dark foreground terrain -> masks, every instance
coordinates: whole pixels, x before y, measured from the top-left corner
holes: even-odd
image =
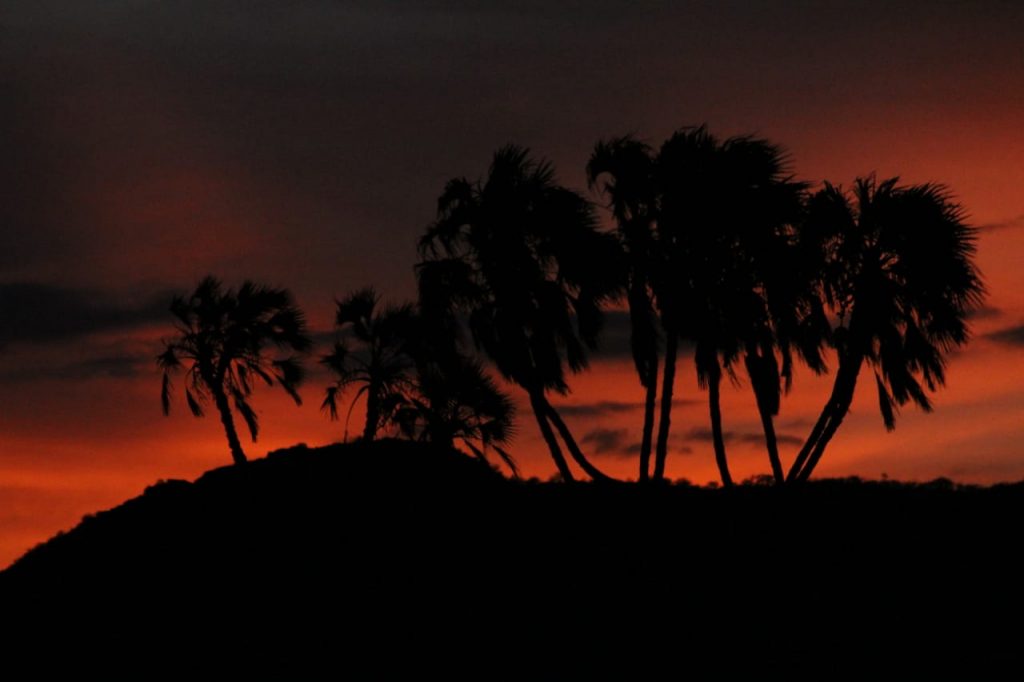
[[[750,674],[779,672],[820,679],[913,677],[957,670],[983,677],[1016,676],[1024,647],[1024,568],[1020,552],[1024,491],[1017,484],[986,489],[831,481],[783,491],[753,485],[726,492],[683,487],[563,485],[509,482],[472,459],[410,443],[386,442],[276,452],[247,466],[213,470],[195,482],[167,481],[33,550],[0,576],[4,670],[20,663],[41,674],[54,668],[105,673],[105,678],[146,679],[169,671],[187,679],[417,678],[427,674],[478,679],[750,679]]]

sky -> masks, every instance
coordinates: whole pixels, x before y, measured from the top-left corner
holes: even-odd
[[[247,278],[292,290],[319,338],[331,338],[334,300],[368,284],[396,303],[413,297],[417,239],[434,217],[437,198],[448,178],[482,176],[495,149],[514,142],[555,163],[560,181],[587,194],[584,165],[596,141],[631,132],[657,145],[677,128],[704,123],[719,137],[753,132],[786,148],[799,178],[848,184],[866,174],[947,185],[979,231],[977,258],[990,297],[972,321],[973,340],[950,359],[949,378],[930,415],[907,408],[888,434],[863,379],[852,412],[819,466],[819,475],[990,483],[1024,478],[1020,423],[1024,397],[1024,275],[1019,264],[1024,243],[1024,7],[1014,2],[343,2],[12,1],[0,8],[0,490],[0,566],[89,513],[113,506],[161,479],[191,478],[231,460],[217,419],[193,419],[183,404],[162,416],[155,356],[173,324],[166,305],[210,273],[235,286]],[[617,476],[635,476],[642,393],[624,350],[621,314],[610,322],[613,340],[557,403],[594,463]],[[345,426],[327,420],[318,408],[328,377],[314,371],[298,408],[283,393],[258,390],[253,401],[263,420],[259,442],[243,441],[252,457],[299,442],[317,445],[341,440]],[[705,402],[687,358],[680,368],[668,475],[702,484],[716,479]],[[743,381],[724,387],[723,412],[734,475],[740,479],[768,472],[752,394]],[[829,380],[800,369],[778,419],[783,460],[790,463],[829,391]],[[526,474],[546,478],[555,472],[520,390],[520,415],[513,451]]]

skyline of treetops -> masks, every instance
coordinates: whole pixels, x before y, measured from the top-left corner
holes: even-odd
[[[384,305],[371,287],[337,300],[337,335],[332,351],[304,359],[324,365],[333,377],[321,406],[326,415],[344,422],[344,438],[357,400],[365,401],[364,440],[387,434],[461,445],[467,453],[516,473],[514,432],[537,426],[561,480],[609,480],[548,396],[565,396],[601,345],[603,316],[610,310],[627,309],[631,358],[644,396],[634,480],[664,479],[672,430],[707,427],[722,486],[732,485],[726,436],[730,414],[721,409],[722,379],[752,391],[763,430],[764,471],[778,485],[809,479],[850,410],[856,390],[877,392],[880,428],[895,429],[900,408],[909,404],[927,411],[944,383],[947,359],[970,339],[968,320],[982,308],[986,288],[974,262],[976,233],[949,188],[941,184],[902,185],[898,178],[857,177],[849,185],[801,181],[783,148],[754,136],[716,137],[703,126],[680,129],[658,146],[630,136],[598,141],[585,169],[591,196],[559,184],[553,165],[512,144],[497,150],[485,175],[456,176],[442,189],[436,217],[419,241],[418,301]],[[246,282],[235,293],[210,276],[189,299],[177,298],[172,308],[183,326],[160,360],[165,371],[177,370],[183,357],[192,361],[185,396],[191,412],[200,417],[211,400],[219,413],[236,463],[245,462],[231,418],[231,403],[256,439],[256,415],[249,403],[256,384],[280,384],[299,403],[300,357],[311,348],[303,320],[286,291]],[[801,388],[793,370],[798,364],[833,381],[832,393],[798,448],[781,449],[775,423],[787,396]],[[696,425],[673,419],[673,408],[680,397],[706,401],[707,421]],[[527,396],[533,419],[515,413],[510,396],[488,376],[491,371]],[[300,354],[274,359],[262,356],[268,344]],[[252,311],[255,293],[275,300]],[[263,320],[257,324],[237,318],[239,309]],[[699,393],[682,380],[695,374]],[[170,386],[165,372],[164,410]]]

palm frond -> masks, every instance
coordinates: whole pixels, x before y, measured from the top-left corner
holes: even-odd
[[[258,419],[257,415],[241,392],[237,391],[233,393],[234,408],[242,415],[253,441],[257,440],[259,429]]]
[[[201,398],[197,398],[191,389],[185,388],[185,396],[187,404],[193,416],[198,417],[204,416],[204,410],[200,402]]]
[[[169,415],[170,411],[170,404],[172,388],[169,375],[167,371],[164,371],[162,378],[161,393],[161,400],[162,410],[164,415]]]

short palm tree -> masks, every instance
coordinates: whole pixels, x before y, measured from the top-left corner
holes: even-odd
[[[381,306],[379,297],[372,288],[364,288],[337,302],[336,324],[343,337],[337,341],[331,353],[322,358],[322,362],[334,376],[334,383],[328,387],[321,407],[334,419],[338,419],[338,401],[350,386],[358,385],[348,411],[349,417],[356,402],[363,396],[366,400],[366,417],[362,436],[365,441],[373,440],[381,429],[388,424],[412,385],[414,365],[409,350],[414,328],[414,312],[411,305]]]
[[[582,196],[557,184],[550,164],[531,160],[526,150],[510,145],[495,153],[487,177],[475,183],[460,177],[449,182],[439,201],[438,218],[419,243],[423,260],[418,267],[421,311],[432,319],[446,319],[454,332],[458,313],[465,315],[475,344],[494,362],[501,375],[526,390],[540,429],[562,478],[569,481],[574,478],[555,436],[556,429],[574,460],[592,478],[608,478],[587,460],[563,420],[547,399],[547,391],[568,392],[565,367],[574,372],[587,367],[587,349],[595,347],[601,319],[601,305],[618,294],[621,252],[615,238],[597,230],[592,207]]]
[[[454,447],[458,442],[479,460],[488,461],[488,453],[493,452],[504,462],[514,476],[518,478],[518,466],[506,448],[513,435],[515,410],[511,399],[499,389],[480,363],[455,352],[436,354],[434,348],[425,347],[418,355],[414,390],[404,397],[393,416],[402,434],[410,438]]]
[[[164,341],[165,349],[156,359],[163,372],[161,397],[164,414],[169,414],[172,388],[171,376],[181,370],[185,371],[185,400],[194,416],[204,416],[206,403],[212,401],[222,421],[234,463],[240,465],[247,461],[234,424],[232,406],[242,416],[254,442],[259,430],[258,418],[249,401],[256,382],[262,381],[269,385],[279,384],[299,405],[301,401],[297,389],[304,376],[300,359],[296,354],[272,358],[268,349],[305,353],[311,345],[303,316],[287,290],[265,287],[246,280],[237,291],[224,288],[219,280],[209,275],[201,281],[189,297],[174,297],[170,309],[177,320],[175,337]]]
[[[874,373],[881,414],[888,430],[894,428],[897,408],[911,401],[928,412],[933,407],[927,393],[944,384],[946,356],[969,340],[967,318],[982,302],[984,290],[980,275],[973,262],[976,231],[965,223],[963,211],[943,186],[931,184],[899,186],[897,177],[880,182],[871,177],[857,179],[850,193],[827,183],[809,202],[805,235],[823,244],[828,257],[824,269],[824,292],[839,321],[832,338],[839,362],[832,393],[810,435],[789,472],[787,480],[807,480],[849,410],[861,368],[866,363]]]

